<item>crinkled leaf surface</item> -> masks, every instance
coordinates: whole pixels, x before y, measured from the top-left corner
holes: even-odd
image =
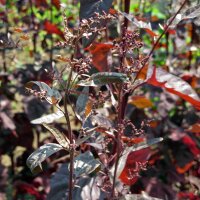
[[[102,14],[103,11],[106,12],[109,10],[112,4],[113,0],[80,0],[80,20],[85,19],[87,19],[91,17],[94,17],[96,12],[97,13]],[[97,35],[97,33],[93,33],[89,38],[83,38],[82,43],[84,47],[86,47],[90,45],[93,40],[94,40]],[[99,23],[94,23],[93,26],[94,28],[95,26],[99,28],[105,23],[102,21]]]
[[[30,122],[33,124],[40,124],[44,123],[48,124],[54,122],[54,121],[59,119],[65,115],[60,111],[58,111],[58,112],[46,115],[39,118],[35,119]]]
[[[160,68],[152,67],[154,66],[149,66],[147,74],[147,83],[149,83],[149,84],[163,88],[164,88],[169,92],[177,95],[185,100],[189,102],[195,107],[198,109],[200,109],[200,99],[197,94],[189,84],[180,78],[172,74],[171,74],[164,70]]]
[[[43,123],[43,126],[52,133],[55,138],[60,145],[66,149],[69,149],[69,146],[70,142],[66,136],[53,126],[51,125],[50,125]]]
[[[99,86],[108,84],[113,83],[122,83],[126,81],[127,81],[127,77],[126,75],[122,73],[112,72],[101,72],[93,74],[90,78],[79,82],[78,85],[87,86]]]
[[[91,152],[89,151],[86,152],[82,154],[81,154],[75,158],[74,163],[74,173],[76,176],[77,177],[84,176],[82,175],[87,175],[91,173],[101,166],[100,162],[94,158]]]
[[[47,158],[53,154],[59,151],[64,148],[61,145],[53,143],[48,143],[50,144],[45,144],[31,154],[28,158],[26,162],[27,166],[31,169],[32,173],[35,173],[38,168],[36,167],[40,167],[40,169],[42,168],[41,165],[42,162]]]
[[[59,103],[62,97],[58,90],[54,89],[51,89],[46,83],[37,81],[31,81],[27,83],[26,83],[25,87],[28,89],[32,90],[34,89],[34,85],[37,85],[39,87],[40,91],[41,92],[45,92],[45,95],[44,96],[47,101],[51,104],[55,105],[55,104]]]

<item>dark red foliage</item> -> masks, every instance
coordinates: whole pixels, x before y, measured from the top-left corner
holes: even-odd
[[[122,172],[119,177],[119,178],[123,183],[128,185],[132,185],[138,180],[140,171],[145,169],[146,167],[148,157],[150,153],[150,149],[148,148],[142,150],[131,152],[128,156],[127,161],[125,166]]]
[[[198,109],[200,110],[200,99],[189,84],[181,79],[182,78],[176,77],[177,76],[171,74],[160,68],[156,68],[154,65],[154,67],[150,67],[148,72],[147,75],[147,83],[151,84],[152,85],[160,87],[165,89],[169,92],[175,94],[189,102]]]
[[[89,52],[92,54],[92,63],[96,69],[100,72],[103,72],[108,71],[108,64],[107,60],[108,58],[108,54],[110,50],[113,46],[114,45],[102,43],[94,43],[89,47],[85,49],[90,51]]]
[[[46,20],[44,23],[44,30],[49,34],[54,34],[58,35],[62,38],[64,39],[64,35],[62,31],[59,29],[57,25],[50,22],[51,21]]]
[[[34,196],[36,200],[44,200],[44,196],[38,192],[36,188],[32,185],[24,182],[17,182],[15,183],[16,189],[16,194],[17,192],[16,196],[24,194],[28,194]]]

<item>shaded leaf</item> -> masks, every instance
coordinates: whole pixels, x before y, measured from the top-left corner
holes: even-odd
[[[99,181],[101,182],[98,177],[91,178],[89,177],[81,177],[81,179],[77,179],[75,187],[73,189],[73,199],[82,200],[88,199],[93,200],[102,200],[106,199],[104,194],[97,185]],[[69,174],[68,165],[66,164],[62,164],[58,171],[54,174],[50,181],[50,191],[47,196],[47,200],[56,200],[67,199],[68,191],[67,193],[68,186]]]
[[[79,16],[80,14],[80,20],[85,19],[87,19],[95,16],[95,12],[96,13],[102,14],[103,12],[103,11],[107,13],[109,10],[112,4],[113,0],[80,0],[80,11]],[[93,40],[94,40],[97,35],[97,33],[96,33],[91,34],[88,38],[84,37],[82,40],[82,43],[84,47],[86,47],[90,45]],[[94,23],[93,26],[99,28],[102,26],[103,26],[104,22],[102,21],[99,22],[101,23]]]
[[[176,170],[179,174],[183,174],[186,173],[190,168],[191,170],[191,167],[195,164],[194,161],[192,161],[185,164],[185,165],[181,167],[182,166],[176,165],[175,168],[176,166]]]
[[[48,124],[43,123],[43,126],[51,132],[60,145],[66,149],[69,149],[69,146],[70,142],[66,136],[57,129],[51,125],[46,125]]]
[[[13,130],[16,130],[16,127],[12,119],[8,116],[6,112],[0,112],[0,116],[1,124],[2,128]]]
[[[59,151],[64,148],[61,145],[53,143],[48,143],[50,144],[45,144],[35,151],[28,157],[26,162],[27,166],[31,169],[32,173],[35,173],[38,168],[36,167],[39,167],[41,171],[42,168],[41,163],[47,158],[53,154]]]
[[[114,45],[103,43],[95,43],[93,44],[89,47],[87,48],[92,55],[92,63],[97,70],[101,72],[108,71],[108,64],[107,59],[108,53],[113,46]]]
[[[97,169],[98,167],[99,169],[101,165],[99,161],[95,159],[94,158],[91,152],[89,151],[86,152],[82,154],[81,154],[75,158],[74,163],[74,172],[77,178],[78,177],[83,176],[83,175],[87,175],[91,173]]]
[[[177,95],[185,100],[189,102],[198,109],[200,109],[200,99],[196,93],[190,85],[186,82],[180,78],[172,74],[171,74],[164,70],[160,68],[152,67],[154,66],[149,66],[147,74],[147,83],[148,83],[152,85],[164,88],[169,92]]]
[[[97,128],[95,128],[90,131],[88,131],[89,133],[83,137],[76,140],[76,145],[78,146],[87,140],[94,134],[95,134],[95,129]]]
[[[60,102],[60,101],[62,97],[58,90],[54,89],[51,89],[46,83],[37,81],[31,81],[25,84],[26,89],[27,89],[34,92],[35,91],[37,90],[34,89],[34,85],[37,85],[39,87],[40,91],[40,93],[37,93],[40,97],[45,98],[49,103],[54,105]]]
[[[46,115],[39,118],[35,119],[30,122],[33,124],[38,124],[47,123],[47,124],[51,123],[56,120],[59,119],[65,115],[60,111],[58,111],[58,112]]]
[[[88,102],[89,91],[89,87],[84,87],[81,94],[79,96],[76,102],[76,113],[79,120],[83,121],[85,120],[87,116],[86,115],[86,106]],[[88,116],[88,113],[87,114]]]

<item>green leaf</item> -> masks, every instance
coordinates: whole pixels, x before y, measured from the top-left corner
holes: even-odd
[[[57,129],[51,125],[47,125],[46,123],[43,123],[43,126],[51,132],[59,144],[66,149],[69,150],[69,146],[70,142],[66,136]]]
[[[86,152],[82,154],[81,154],[75,158],[74,163],[74,172],[77,178],[78,177],[83,176],[83,175],[87,175],[93,172],[99,168],[100,168],[101,165],[99,161],[95,159],[94,158],[91,152],[89,151]]]
[[[65,115],[60,111],[58,111],[55,113],[49,114],[33,120],[30,122],[33,124],[40,124],[44,123],[48,124],[53,122],[54,121],[59,119]]]
[[[53,154],[59,151],[64,148],[61,145],[53,143],[48,143],[50,144],[45,144],[31,154],[28,158],[26,162],[27,166],[29,167],[33,174],[38,172],[38,168],[39,166],[39,171],[43,170],[42,169],[41,163],[47,158],[51,156]]]
[[[51,89],[46,83],[37,81],[31,81],[27,83],[26,82],[25,86],[28,90],[35,91],[34,85],[37,85],[39,87],[40,91],[40,93],[39,94],[46,99],[49,103],[54,105],[58,103],[59,103],[62,98],[62,97],[58,90],[54,89]]]

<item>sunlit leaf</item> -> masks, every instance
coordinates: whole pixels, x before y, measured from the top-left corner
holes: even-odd
[[[138,21],[136,17],[132,16],[131,15],[124,12],[120,12],[123,16],[127,18],[131,23],[132,21],[132,24],[138,28],[145,30],[149,35],[153,37],[156,36],[158,35],[152,31],[151,24],[149,23],[144,22],[144,21],[139,20]]]
[[[30,39],[30,37],[26,34],[24,34],[21,36],[20,37],[21,40],[25,40],[26,41]]]
[[[146,161],[148,150],[146,153],[146,149],[144,154],[140,154],[139,150],[141,150],[150,147],[150,146],[160,142],[164,139],[162,138],[153,138],[155,139],[150,139],[140,143],[134,145],[130,147],[126,147],[122,155],[119,160],[118,164],[117,173],[117,178],[119,178],[124,170],[127,163],[127,159],[130,154],[135,152],[139,155],[138,160],[134,160],[133,158],[133,162],[137,162],[135,161],[141,162],[141,160]],[[135,177],[133,173],[133,178],[131,182],[131,184],[137,180],[137,176],[136,175]],[[113,166],[111,170],[111,172],[113,175],[115,166]],[[125,183],[128,184],[128,182]],[[141,157],[142,155],[142,159]]]
[[[46,83],[37,81],[31,81],[27,83],[26,82],[25,86],[28,90],[33,91],[37,91],[35,90],[34,89],[34,85],[37,85],[39,87],[40,91],[41,92],[37,94],[41,95],[38,97],[44,98],[51,104],[55,105],[55,104],[59,103],[62,97],[58,90],[54,89],[51,89]]]
[[[44,123],[48,124],[54,122],[54,121],[59,119],[65,115],[60,111],[58,111],[58,112],[46,115],[39,118],[35,119],[30,122],[33,124],[40,124]]]
[[[191,132],[194,133],[200,133],[200,122],[198,122],[190,126],[190,127],[186,130]]]
[[[178,24],[183,20],[189,19],[193,19],[197,17],[200,17],[200,4],[197,5],[192,7],[188,9],[183,13],[176,14],[178,15],[175,18],[175,19],[170,26],[171,28],[175,28],[177,24]],[[167,21],[167,24],[171,21],[172,17]]]
[[[61,145],[53,143],[48,143],[50,144],[45,144],[31,154],[28,158],[26,162],[27,166],[31,169],[32,173],[34,173],[38,171],[38,167],[39,167],[41,171],[42,168],[41,163],[47,158],[51,156],[53,154],[59,151],[64,148]]]
[[[74,172],[77,178],[78,177],[83,176],[83,175],[87,175],[91,173],[97,169],[98,167],[99,169],[101,165],[99,161],[95,159],[94,158],[91,152],[89,151],[86,152],[82,154],[81,154],[75,158],[74,163]]]
[[[22,28],[19,28],[17,27],[12,30],[15,32],[22,33],[23,32]]]
[[[149,108],[153,106],[153,103],[148,99],[144,96],[134,96],[130,99],[129,103],[132,104],[138,108],[144,109],[145,108]]]
[[[182,141],[188,148],[193,154],[196,158],[197,157],[200,156],[200,147],[199,149],[198,144],[196,144],[195,140],[192,139],[189,135],[185,135],[182,139]]]
[[[177,95],[185,100],[189,102],[198,109],[200,109],[200,99],[196,93],[190,85],[186,82],[180,78],[172,74],[171,74],[160,68],[149,66],[147,74],[147,83],[149,83],[149,84],[163,88],[164,88],[169,92]]]
[[[62,31],[60,30],[56,24],[51,23],[51,22],[46,20],[44,23],[44,30],[49,34],[54,34],[58,35],[62,38],[64,39],[64,35]]]
[[[70,59],[60,55],[57,55],[56,58],[58,61],[67,62],[67,64],[70,60]]]
[[[51,132],[59,144],[66,149],[69,149],[69,146],[70,142],[66,136],[53,126],[51,125],[50,125],[43,123],[43,126]]]
[[[126,194],[126,195],[120,198],[119,200],[163,200],[159,198],[156,198],[152,197],[147,194]]]

